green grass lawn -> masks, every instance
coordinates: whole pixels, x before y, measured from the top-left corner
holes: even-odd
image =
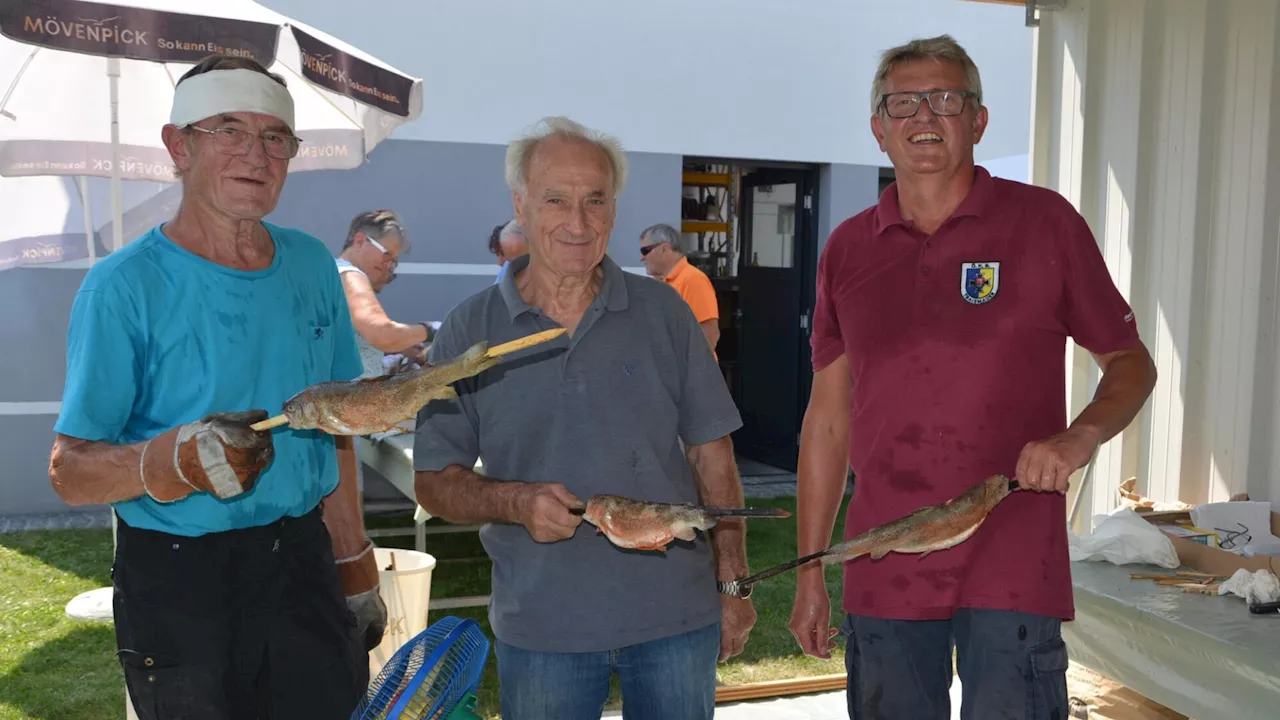
[[[111,531],[75,531],[0,534],[0,720],[118,720],[124,717],[123,675],[114,657],[115,646],[112,626],[69,620],[64,613],[65,604],[78,593],[110,584]]]
[[[80,592],[108,585],[111,554],[110,531],[76,531],[0,534],[0,720],[123,719],[123,677],[114,656],[114,637],[109,625],[68,620],[64,612],[66,602]],[[794,592],[794,573],[782,574],[757,585],[752,595],[759,618],[744,653],[719,667],[719,682],[728,685],[844,672],[839,651],[827,662],[803,656],[786,626]],[[427,536],[427,551],[438,559],[432,580],[432,598],[488,594],[490,565],[474,533]],[[755,521],[748,525],[748,551],[753,572],[796,557],[794,516],[788,519]],[[481,683],[479,711],[487,718],[497,718],[497,685],[492,651]],[[484,607],[432,612],[429,623],[444,615],[476,619],[492,638]],[[371,518],[370,527],[411,526],[410,515]],[[829,568],[827,576],[833,607],[839,609],[840,591],[838,570]],[[794,509],[794,498],[752,499],[750,505]],[[378,538],[382,546],[412,547],[413,536]],[[610,704],[617,703],[616,685]]]

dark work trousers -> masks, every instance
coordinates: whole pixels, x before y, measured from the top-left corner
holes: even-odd
[[[194,538],[135,528],[119,519],[115,560],[112,569],[117,646],[131,699],[140,720],[348,720],[369,682],[368,655],[355,636],[355,617],[347,608],[334,562],[330,538],[319,507],[301,518],[289,518],[261,527],[217,533]]]
[[[951,620],[905,621],[848,615],[845,620],[848,716],[853,720],[947,720],[952,717],[948,691],[953,677],[952,660],[953,647],[955,652],[955,673],[961,681],[962,699],[961,720],[1069,720],[1066,677],[1069,656],[1060,632],[1060,619],[1000,610],[960,609]]]

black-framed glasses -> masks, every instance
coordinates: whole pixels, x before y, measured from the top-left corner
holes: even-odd
[[[647,245],[642,245],[640,248],[640,253],[642,257],[645,257],[651,252],[657,248],[665,244],[666,243],[654,243]]]
[[[1219,546],[1221,549],[1228,550],[1241,546],[1246,545],[1252,541],[1252,537],[1247,526],[1241,523],[1236,523],[1240,530],[1229,530],[1215,527],[1214,530],[1220,533],[1219,540]],[[1238,542],[1243,537],[1243,543]]]
[[[962,113],[969,98],[976,97],[976,93],[962,90],[934,90],[932,91],[900,92],[889,93],[881,95],[881,105],[889,116],[896,119],[910,118],[918,113],[922,100],[927,100],[932,112],[939,116],[953,116]]]
[[[260,135],[236,128],[225,126],[212,129],[208,129],[189,124],[189,129],[201,132],[212,136],[215,149],[227,155],[244,155],[250,152],[253,143],[261,137],[267,156],[277,159],[291,159],[297,154],[301,139],[289,133],[269,131]]]

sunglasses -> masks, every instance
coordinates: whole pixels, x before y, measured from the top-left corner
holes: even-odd
[[[649,253],[666,243],[654,243],[647,245],[642,245],[640,249],[640,253],[642,257],[646,257]]]

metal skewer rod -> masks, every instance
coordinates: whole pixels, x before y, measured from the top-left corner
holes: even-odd
[[[745,597],[752,584],[798,567],[827,554],[827,549],[820,551],[783,563],[746,578],[734,580],[727,583],[732,593],[739,597]]]

